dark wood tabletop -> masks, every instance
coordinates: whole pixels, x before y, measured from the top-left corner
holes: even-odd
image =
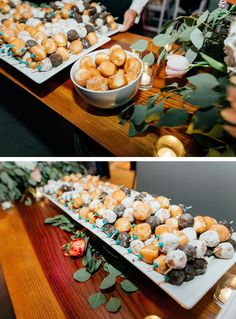
[[[169,134],[174,135],[180,139],[186,147],[186,156],[201,156],[202,154],[190,135],[185,134],[186,126],[171,129],[167,128],[153,129],[138,137],[128,137],[128,125],[122,127],[119,123],[118,115],[122,109],[108,110],[100,110],[89,105],[79,96],[74,88],[69,75],[70,67],[68,67],[42,84],[37,84],[5,62],[0,59],[0,73],[40,100],[43,103],[52,109],[96,141],[115,156],[138,156],[142,157],[153,156],[153,145],[158,136]],[[146,91],[139,91],[134,100],[134,104],[145,103],[148,97],[158,92],[165,82],[165,73],[164,68],[159,68],[152,90]],[[151,44],[151,39],[131,33],[120,33],[113,36],[111,41],[104,45],[103,48],[107,48],[115,44],[119,44],[125,49],[129,49],[129,46],[140,39],[148,39]],[[195,109],[187,103],[181,106],[180,101],[177,96],[168,100],[165,104],[166,107],[181,107],[187,109],[190,113]],[[157,51],[157,49],[150,45],[151,50]]]
[[[0,211],[0,261],[15,313],[17,318],[68,318],[73,319],[122,318],[126,319],[143,318],[148,315],[157,315],[164,319],[214,319],[220,310],[213,300],[213,295],[216,285],[209,291],[193,309],[185,310],[179,305],[161,289],[136,269],[133,270],[131,280],[139,287],[139,291],[128,295],[122,291],[119,285],[112,295],[120,298],[122,302],[121,310],[115,314],[108,313],[103,305],[93,311],[87,301],[90,294],[100,291],[99,286],[102,280],[107,274],[102,268],[85,283],[78,283],[73,278],[73,274],[81,265],[81,259],[74,259],[64,256],[60,247],[69,241],[69,234],[57,228],[44,224],[44,219],[62,213],[60,209],[45,200],[29,206],[18,204],[8,212]],[[236,272],[236,265],[230,270]],[[112,293],[106,293],[107,297]]]

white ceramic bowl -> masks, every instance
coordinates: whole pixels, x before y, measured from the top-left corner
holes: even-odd
[[[99,108],[106,109],[110,109],[118,107],[124,105],[132,99],[137,93],[140,86],[142,73],[143,71],[143,66],[140,73],[138,77],[132,82],[125,86],[118,89],[106,91],[105,92],[101,91],[92,91],[85,88],[77,84],[74,79],[74,74],[78,69],[80,65],[81,57],[72,67],[70,72],[70,76],[75,88],[80,96],[88,103]],[[100,52],[108,53],[109,49],[105,49],[101,50],[97,50],[90,53],[85,56],[91,56],[94,60],[97,53]],[[125,51],[128,56],[135,57],[140,60],[142,65],[142,62],[136,55],[129,51]]]

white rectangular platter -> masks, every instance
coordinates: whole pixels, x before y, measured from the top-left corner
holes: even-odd
[[[115,244],[114,240],[107,237],[107,235],[98,228],[88,222],[78,219],[78,215],[61,204],[52,196],[44,194],[44,196],[65,212],[77,222],[89,230],[120,254],[148,277],[169,295],[179,304],[186,309],[190,309],[196,305],[200,300],[217,282],[236,262],[236,252],[233,258],[228,260],[218,259],[211,257],[206,259],[208,262],[208,267],[206,272],[204,275],[196,276],[192,281],[184,282],[181,286],[177,286],[169,284],[163,280],[163,275],[153,270],[151,265],[138,260],[136,255],[128,253],[127,249]]]
[[[76,61],[81,57],[98,48],[102,45],[110,41],[111,39],[107,36],[101,36],[99,39],[98,43],[85,50],[83,50],[80,54],[76,55],[71,55],[69,59],[61,64],[61,65],[55,68],[54,68],[47,72],[31,71],[33,70],[29,68],[24,65],[20,64],[14,59],[6,54],[4,54],[0,52],[0,58],[21,72],[35,82],[39,84],[40,84],[46,81]],[[119,30],[117,31],[115,32],[119,32]]]

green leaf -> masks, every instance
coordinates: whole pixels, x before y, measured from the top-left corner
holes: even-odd
[[[216,87],[219,86],[219,82],[218,81],[212,74],[206,73],[201,73],[187,78],[190,83],[200,89],[204,88],[211,89]]]
[[[108,265],[110,264],[106,263],[105,263],[103,267],[103,270],[107,272],[109,272],[108,269]]]
[[[102,263],[102,259],[98,260],[97,259],[95,266],[95,271],[97,271],[100,267]]]
[[[130,281],[126,279],[123,282],[122,280],[121,287],[125,292],[134,292],[138,290],[138,287],[136,286]]]
[[[153,42],[155,46],[162,47],[163,47],[167,44],[173,43],[172,42],[171,35],[165,34],[160,34],[156,36],[155,36],[152,41]]]
[[[195,129],[193,128],[193,124],[191,123],[188,128],[186,132],[189,134],[197,134],[205,136],[212,138],[219,138],[223,137],[224,132],[223,127],[219,125],[215,125],[210,131],[204,131],[200,129]]]
[[[128,135],[130,137],[136,136],[138,132],[136,128],[134,123],[132,122],[130,122],[130,125]]]
[[[86,268],[80,268],[80,269],[75,272],[74,271],[73,277],[76,281],[83,282],[87,281],[91,276],[91,275],[87,270]]]
[[[147,110],[149,110],[155,106],[155,102],[160,95],[161,94],[155,94],[155,95],[148,97],[147,103],[146,104]]]
[[[29,184],[32,186],[36,186],[37,184],[37,183],[34,179],[30,177],[28,180]]]
[[[83,266],[87,266],[88,262],[85,256],[82,260],[82,262]]]
[[[131,45],[130,48],[137,51],[143,52],[147,49],[148,45],[148,41],[146,40],[138,40],[138,41]]]
[[[135,105],[134,111],[130,120],[136,125],[139,125],[143,123],[147,113],[147,109],[142,105],[137,105],[136,107]]]
[[[184,42],[188,42],[190,41],[190,37],[194,29],[194,27],[190,26],[192,27],[188,27],[182,31],[179,35],[179,40]]]
[[[206,156],[209,157],[220,157],[221,155],[222,154],[218,151],[214,149],[213,149],[209,150],[209,151]]]
[[[108,268],[108,272],[115,277],[117,277],[121,275],[123,273],[111,265],[109,263]]]
[[[218,8],[216,9],[210,13],[210,14],[207,21],[208,23],[217,18],[221,10],[221,8]]]
[[[197,51],[191,48],[189,48],[185,55],[186,58],[188,59],[189,63],[193,63],[197,57],[198,53]]]
[[[103,294],[100,292],[93,294],[89,296],[88,301],[91,307],[94,309],[98,308],[100,306],[106,302],[106,298],[105,298],[104,294]]]
[[[221,72],[223,72],[227,73],[227,69],[226,65],[222,64],[224,63],[219,62],[207,55],[201,52],[200,53],[200,54],[206,62],[208,62],[210,66],[217,70]]]
[[[116,277],[112,276],[114,275],[109,274],[108,276],[104,278],[100,285],[100,288],[103,290],[107,289],[115,285],[116,281]]]
[[[149,110],[148,109],[147,115],[145,119],[146,124],[147,123],[152,122],[158,120],[164,115],[163,108],[163,104],[161,101],[160,103],[156,105],[156,106]]]
[[[1,172],[0,177],[0,178],[4,184],[8,185],[9,188],[12,188],[12,181],[11,177],[5,172]],[[9,187],[10,185],[11,187]]]
[[[158,52],[157,66],[158,65],[159,65],[164,57],[167,55],[167,50],[166,52],[165,48],[161,48]]]
[[[147,54],[147,56],[146,54],[142,60],[143,63],[148,63],[149,65],[153,65],[155,61],[155,57],[153,53],[151,52]]]
[[[221,154],[221,157],[235,157],[235,153],[234,153],[233,149],[229,148],[231,147],[226,147],[228,148]]]
[[[24,176],[25,174],[25,173],[22,169],[18,168],[17,168],[13,171],[15,171],[16,175],[20,176]]]
[[[60,220],[60,221],[65,219],[68,220],[64,215],[55,215],[57,216],[46,218],[44,221],[44,223],[49,224],[51,224],[55,222]]]
[[[72,225],[62,225],[59,227],[60,229],[68,232],[72,232],[74,228],[75,227],[71,224]]]
[[[197,23],[198,26],[205,22],[207,19],[209,15],[209,11],[208,10],[206,11],[198,18]]]
[[[111,297],[109,301],[108,301],[106,305],[106,309],[109,313],[110,312],[114,313],[118,311],[121,306],[121,302],[119,298]]]
[[[194,128],[197,129],[199,128],[204,129],[208,129],[213,126],[217,123],[218,115],[217,108],[213,107],[211,109],[206,111],[204,110],[200,110],[195,113],[194,118]]]
[[[190,103],[201,108],[206,108],[213,105],[218,101],[220,97],[220,93],[210,90],[206,87],[207,88],[202,88],[193,92],[189,94],[188,101]]]
[[[189,116],[187,111],[182,109],[176,109],[172,108],[174,109],[169,109],[164,116],[162,116],[157,126],[160,127],[166,126],[170,127],[174,127],[184,125],[187,121]]]
[[[202,48],[204,41],[204,36],[202,32],[197,28],[195,28],[190,35],[191,42],[192,42],[195,47],[199,50]]]

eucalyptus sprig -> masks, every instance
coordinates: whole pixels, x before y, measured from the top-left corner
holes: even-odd
[[[66,175],[74,173],[86,173],[85,168],[80,163],[76,162],[31,162],[27,162],[26,165],[21,164],[21,162],[0,162],[0,203],[6,201],[13,202],[18,201],[24,202],[24,204],[29,205],[32,203],[32,199],[35,194],[37,187],[40,187],[46,184],[48,180],[52,179],[56,180],[61,178]],[[35,180],[32,176],[32,171],[37,168],[40,175],[40,181]]]
[[[148,132],[150,127],[158,132],[158,128],[165,127],[177,127],[188,123],[186,133],[192,135],[195,140],[199,143],[207,156],[232,156],[236,155],[235,139],[229,136],[223,129],[224,122],[220,114],[222,109],[228,106],[226,99],[226,88],[228,80],[227,66],[224,60],[224,41],[228,35],[231,16],[236,13],[236,6],[230,6],[229,10],[218,8],[212,12],[207,11],[200,14],[194,14],[190,16],[181,16],[166,23],[162,29],[162,33],[154,37],[151,43],[159,48],[157,62],[159,64],[167,59],[167,55],[175,53],[185,56],[189,63],[189,67],[186,71],[186,80],[184,86],[180,87],[177,81],[162,88],[159,93],[148,98],[146,105],[130,105],[123,110],[119,117],[120,124],[124,125],[129,121],[130,125],[129,130],[129,136],[134,136]],[[178,96],[179,107],[182,107],[186,101],[190,103],[196,107],[194,112],[188,113],[186,110],[177,108],[165,108],[164,105],[165,100]],[[141,52],[146,51],[148,43],[144,40],[140,40],[131,46],[131,48]]]

